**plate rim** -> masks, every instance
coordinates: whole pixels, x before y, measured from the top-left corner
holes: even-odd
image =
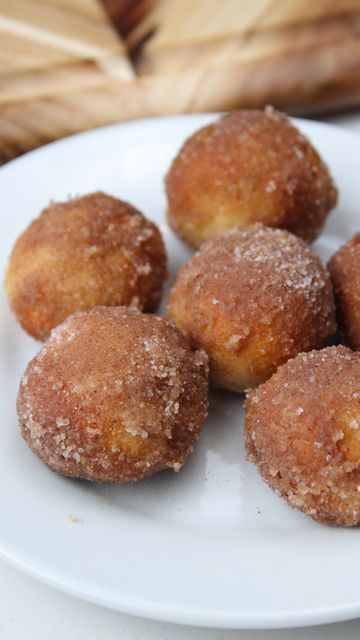
[[[0,165],[1,172],[17,164],[27,160],[29,156],[34,157],[40,156],[45,153],[51,148],[58,148],[75,140],[87,137],[95,136],[102,132],[110,132],[119,128],[126,128],[141,125],[145,126],[157,121],[166,122],[174,122],[196,118],[203,119],[220,117],[227,112],[206,112],[198,112],[149,117],[129,120],[105,125],[74,133],[49,142],[36,148],[30,150]],[[305,122],[307,127],[308,125],[339,132],[350,139],[354,138],[358,138],[360,143],[360,132],[347,129],[340,125],[319,121],[314,119],[295,116],[290,116],[285,113],[291,122],[300,124]]]
[[[261,615],[257,613],[247,614],[243,612],[239,615],[212,611],[210,620],[208,610],[190,610],[184,607],[150,603],[145,600],[122,597],[115,600],[112,594],[105,589],[96,591],[80,581],[72,579],[70,584],[66,581],[66,577],[54,571],[50,573],[37,564],[25,559],[7,552],[0,545],[0,559],[10,566],[30,577],[42,583],[63,593],[105,608],[111,610],[142,618],[189,627],[197,627],[232,630],[260,630],[305,628],[318,625],[349,621],[359,617],[360,609],[360,602],[337,606],[320,608],[315,611],[310,609],[303,610]]]

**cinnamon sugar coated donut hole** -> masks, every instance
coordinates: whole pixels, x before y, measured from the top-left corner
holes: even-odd
[[[58,325],[70,314],[97,306],[131,305],[144,310],[154,310],[160,299],[163,281],[166,277],[166,256],[162,237],[157,227],[128,203],[99,192],[62,203],[51,204],[28,227],[17,239],[9,261],[5,283],[11,307],[22,326],[29,334],[39,339],[45,339],[52,328]]]
[[[205,349],[210,358],[210,380],[214,386],[241,392],[264,381],[272,375],[278,366],[299,352],[323,347],[335,331],[335,316],[332,288],[329,275],[322,266],[319,258],[303,241],[286,231],[267,228],[257,223],[241,231],[234,230],[221,237],[208,241],[180,270],[170,294],[169,315],[194,343]]]
[[[360,525],[360,356],[342,345],[299,355],[279,368],[272,378],[256,390],[250,391],[247,398],[245,424],[246,448],[249,460],[255,463],[266,482],[293,507],[299,509],[321,523],[344,526]]]
[[[158,316],[148,315],[123,307],[100,307],[88,311],[75,314],[51,332],[49,340],[27,367],[19,389],[17,407],[22,436],[31,448],[52,470],[71,477],[113,483],[140,480],[168,467],[177,471],[182,467],[198,436],[207,415],[208,371],[208,358],[202,350],[191,349],[185,337],[169,322]]]
[[[168,218],[170,225],[178,235],[193,247],[197,247],[210,238],[218,236],[232,228],[243,228],[246,224],[257,222],[273,227],[285,228],[308,241],[314,240],[320,232],[329,212],[337,203],[337,191],[327,168],[317,152],[306,138],[289,121],[285,115],[268,106],[264,111],[256,110],[243,110],[231,112],[193,134],[185,143],[173,162],[166,178],[166,188],[168,199]]]
[[[332,257],[328,265],[334,288],[338,314],[339,328],[341,336],[348,346],[356,350],[360,350],[360,233],[358,233],[338,250]]]

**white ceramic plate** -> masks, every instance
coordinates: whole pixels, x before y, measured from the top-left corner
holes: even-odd
[[[360,531],[327,528],[292,510],[261,481],[255,468],[244,460],[242,433],[242,399],[230,393],[212,393],[210,417],[194,453],[181,473],[167,472],[132,486],[103,486],[67,480],[50,472],[28,449],[19,436],[15,410],[15,400],[20,374],[40,345],[24,334],[8,311],[4,294],[1,299],[0,365],[1,413],[0,450],[0,553],[3,558],[28,573],[60,589],[111,608],[163,620],[208,626],[253,628],[302,625],[346,619],[360,615]],[[100,189],[130,201],[159,224],[166,239],[172,279],[178,267],[190,254],[166,227],[163,178],[171,159],[189,134],[215,117],[210,115],[191,115],[118,125],[82,134],[43,148],[9,164],[0,169],[1,219],[0,252],[2,268],[18,233],[49,201]],[[299,120],[298,124],[325,157],[340,188],[340,202],[316,247],[325,259],[360,226],[359,138],[337,128]]]

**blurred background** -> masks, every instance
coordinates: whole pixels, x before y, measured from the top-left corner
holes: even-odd
[[[269,103],[292,114],[311,115],[353,109],[360,106],[360,0],[0,0],[0,164],[40,145],[76,132],[111,123],[145,117],[189,112],[230,110],[239,107],[261,107]]]

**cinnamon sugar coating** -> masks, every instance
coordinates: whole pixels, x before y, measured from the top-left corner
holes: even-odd
[[[154,315],[148,315],[123,307],[99,307],[88,311],[75,314],[51,332],[49,340],[29,364],[22,379],[18,395],[17,407],[22,436],[31,448],[52,470],[71,477],[113,483],[140,480],[168,467],[178,471],[184,463],[199,434],[207,415],[208,371],[208,358],[202,350],[191,349],[185,337],[169,321]]]
[[[279,368],[272,378],[256,390],[250,391],[247,396],[245,426],[247,458],[255,463],[266,482],[293,507],[299,509],[321,523],[344,526],[360,525],[360,354],[341,346],[300,354]]]
[[[328,213],[337,203],[337,191],[327,168],[315,149],[299,130],[291,124],[285,115],[268,106],[264,111],[256,110],[243,110],[230,112],[215,122],[197,131],[185,143],[174,160],[166,177],[166,188],[168,199],[168,221],[177,234],[193,247],[199,247],[204,241],[221,234],[232,228],[242,228],[248,223],[259,222],[272,227],[285,228],[308,241],[313,240],[320,233]]]
[[[234,230],[218,238],[208,241],[180,270],[170,294],[169,305],[169,315],[194,342],[206,350],[210,358],[210,378],[213,385],[239,392],[264,381],[272,375],[278,366],[299,352],[323,347],[335,331],[335,315],[332,288],[329,275],[323,267],[319,258],[303,241],[284,230],[271,229],[255,223],[241,231]]]
[[[163,240],[157,227],[129,204],[100,192],[61,203],[53,203],[40,214],[17,239],[10,257],[5,282],[11,307],[24,329],[31,335],[39,339],[45,339],[51,330],[74,312],[89,309],[98,305],[114,306],[119,305],[129,305],[149,311],[155,309],[160,299],[163,281],[166,277],[166,256]]]
[[[360,350],[360,233],[357,233],[333,255],[329,262],[328,267],[333,283],[336,301],[340,334],[347,345],[356,350]]]

